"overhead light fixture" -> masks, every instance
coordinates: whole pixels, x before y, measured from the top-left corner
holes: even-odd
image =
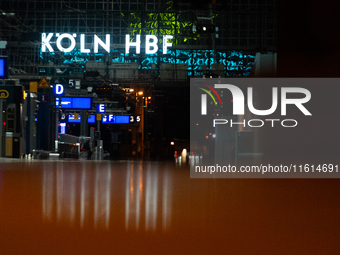
[[[212,24],[207,23],[205,24],[198,24],[196,28],[197,32],[200,33],[213,33],[217,32],[214,30],[216,29],[214,25]]]

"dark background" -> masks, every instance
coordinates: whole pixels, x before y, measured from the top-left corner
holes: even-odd
[[[278,1],[278,42],[277,77],[339,77],[340,65],[339,59],[340,55],[340,35],[338,31],[340,27],[339,11],[340,3],[332,0],[320,1]],[[329,93],[322,93],[322,95],[312,94],[313,108],[325,109],[323,114],[318,113],[316,122],[307,122],[311,126],[310,130],[306,124],[306,130],[304,135],[298,137],[281,135],[276,135],[275,140],[280,144],[282,155],[288,155],[295,158],[299,157],[311,160],[318,158],[336,158],[339,151],[338,134],[340,126],[338,113],[339,105],[338,97],[340,90],[334,85]],[[294,140],[294,146],[290,146]]]
[[[340,65],[339,61],[340,51],[339,45],[340,39],[340,35],[338,31],[340,27],[339,11],[340,2],[332,0],[318,1],[314,0],[308,1],[300,1],[287,0],[278,2],[278,77],[339,77]]]

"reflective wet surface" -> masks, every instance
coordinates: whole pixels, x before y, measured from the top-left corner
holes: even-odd
[[[189,167],[172,163],[157,162],[61,161],[22,161],[1,159],[0,164],[0,254],[340,254],[340,180],[334,179],[281,179],[190,179]]]

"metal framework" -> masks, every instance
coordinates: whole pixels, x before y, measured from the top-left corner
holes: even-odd
[[[276,0],[237,0],[217,1],[216,5],[210,2],[203,5],[204,9],[193,9],[190,4],[180,0],[175,2],[163,0],[65,0],[61,1],[49,0],[32,0],[28,1],[14,0],[1,0],[0,7],[2,14],[0,18],[0,40],[8,42],[6,49],[0,49],[0,54],[9,56],[10,70],[11,77],[17,77],[49,75],[57,79],[58,77],[73,78],[81,77],[86,70],[94,67],[94,63],[98,64],[97,69],[102,69],[103,76],[114,81],[120,78],[112,74],[117,63],[132,63],[133,68],[138,68],[138,73],[134,79],[143,79],[154,82],[166,77],[173,80],[184,79],[195,76],[201,76],[206,73],[216,73],[221,76],[246,76],[252,74],[255,52],[276,51]],[[93,34],[111,34],[111,54],[100,52],[96,54],[79,54],[79,48],[69,53],[41,53],[41,36],[42,32],[53,33],[83,33],[87,35],[86,44],[93,45]],[[151,34],[159,35],[170,34],[174,35],[173,46],[167,55],[157,53],[152,55],[140,54],[124,54],[125,34],[133,36],[138,33],[142,35]],[[213,31],[197,31],[202,26],[211,25]],[[171,73],[162,76],[162,70]],[[188,74],[183,75],[183,68]],[[120,81],[125,79],[121,76]]]

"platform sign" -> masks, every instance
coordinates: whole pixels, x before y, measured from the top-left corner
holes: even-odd
[[[129,124],[130,122],[130,116],[128,115],[105,115],[102,119],[102,123],[105,124]]]
[[[70,87],[68,88],[75,88],[75,83],[77,82],[73,79],[70,79],[69,82],[68,86]]]
[[[64,90],[64,85],[62,84],[53,84],[53,95],[56,96],[64,96],[65,88]]]
[[[105,104],[98,104],[97,107],[97,113],[105,113]]]
[[[68,117],[68,122],[71,123],[80,123],[81,121],[81,116],[78,115],[77,117],[75,113],[74,115],[69,114]]]
[[[61,103],[60,101],[61,108],[68,109],[92,109],[92,98],[78,97],[61,97]]]
[[[40,81],[38,85],[38,88],[50,88],[50,85],[44,76]]]
[[[73,115],[69,114],[68,117],[68,122],[71,123],[81,123],[81,116],[82,115],[78,114],[78,118],[76,120],[75,115],[77,114]],[[91,113],[90,118],[86,119],[88,120],[88,123],[95,123],[95,120],[96,116],[92,114]]]
[[[0,57],[0,79],[8,79],[8,68],[7,57]]]
[[[141,116],[139,115],[137,116],[130,116],[130,123],[136,123],[134,122],[139,123],[141,120]]]
[[[96,115],[92,114],[91,114],[89,119],[88,117],[88,123],[95,123],[96,119]]]

